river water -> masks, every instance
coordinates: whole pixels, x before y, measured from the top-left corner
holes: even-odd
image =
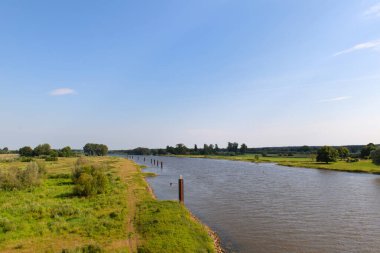
[[[200,220],[217,232],[221,239],[223,247],[230,252],[330,252],[380,252],[380,176],[373,175],[287,167],[263,163],[259,164],[244,162],[204,159],[165,157],[146,157],[145,163],[142,156],[134,156],[135,162],[149,166],[144,170],[159,174],[154,178],[147,179],[159,199],[178,200],[178,177],[183,174],[185,185],[185,204]],[[165,164],[163,169],[150,165],[150,159],[157,159]]]

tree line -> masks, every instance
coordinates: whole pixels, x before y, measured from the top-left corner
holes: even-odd
[[[325,146],[320,148],[317,152],[317,156],[316,158],[317,162],[322,162],[326,163],[335,162],[340,158],[341,160],[345,160],[348,162],[355,162],[359,161],[359,158],[364,159],[372,159],[373,163],[380,166],[380,148],[373,143],[369,143],[360,150],[360,154],[358,158],[354,158],[347,147],[340,147],[336,148],[329,146]]]
[[[37,157],[41,156],[48,157],[71,157],[81,155],[77,152],[73,151],[71,147],[67,146],[61,149],[52,149],[50,144],[44,143],[46,144],[41,144],[33,148],[29,146],[24,146],[18,150],[19,155],[23,157]],[[108,147],[103,144],[99,144],[87,143],[83,148],[84,154],[90,156],[103,156],[107,155],[108,151]]]
[[[274,155],[281,156],[287,156],[302,155],[315,156],[316,161],[326,163],[335,162],[339,159],[349,162],[356,162],[360,159],[372,159],[376,164],[380,164],[379,148],[375,144],[371,143],[364,145],[334,146],[312,146],[284,147],[251,148],[249,148],[244,143],[240,145],[236,142],[228,142],[226,148],[221,148],[216,144],[204,144],[202,148],[200,148],[195,144],[192,149],[181,143],[174,146],[167,146],[163,149],[151,149],[140,147],[130,150],[112,151],[119,154],[121,152],[133,155],[224,155],[233,156],[251,153],[252,154],[259,154],[262,156]]]

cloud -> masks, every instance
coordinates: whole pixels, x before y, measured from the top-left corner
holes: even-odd
[[[346,100],[353,98],[350,96],[339,96],[341,97],[337,97],[328,99],[321,100],[320,102],[334,102]]]
[[[373,40],[375,41],[371,41],[363,43],[358,44],[350,48],[339,52],[334,54],[334,56],[338,56],[344,54],[350,53],[355,51],[367,49],[380,49],[380,40]]]
[[[364,16],[369,17],[380,17],[380,3],[378,3],[372,6],[364,12]]]
[[[53,96],[58,96],[69,95],[76,94],[75,90],[68,88],[58,88],[60,89],[56,89],[50,92],[50,95]]]

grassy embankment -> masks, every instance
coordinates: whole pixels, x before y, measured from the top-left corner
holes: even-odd
[[[42,181],[41,185],[29,190],[0,191],[0,252],[214,252],[213,242],[204,226],[194,220],[189,212],[185,207],[174,201],[159,201],[154,198],[144,178],[146,176],[136,164],[123,158],[106,157],[88,158],[93,163],[107,165],[111,182],[107,193],[89,197],[77,197],[73,195],[73,185],[71,177],[71,170],[75,162],[76,158],[61,158],[56,162],[46,162],[47,175]],[[0,171],[8,170],[13,166],[25,168],[27,164],[16,160],[3,161],[0,156]]]
[[[328,163],[330,164],[315,162],[311,158],[305,157],[285,157],[275,156],[261,157],[257,160],[254,154],[245,154],[247,155],[228,156],[210,155],[206,156],[202,155],[192,155],[176,156],[179,157],[204,158],[215,159],[220,159],[237,161],[256,162],[264,162],[275,163],[279,165],[291,167],[295,167],[310,168],[331,170],[353,172],[372,173],[376,174],[380,174],[380,166],[377,166],[370,161],[372,160],[360,160],[359,162],[355,162],[349,163],[345,161],[338,161],[334,163]]]

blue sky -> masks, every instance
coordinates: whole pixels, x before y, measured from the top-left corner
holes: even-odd
[[[182,143],[188,145],[210,143],[225,146],[228,141],[246,142],[250,147],[300,145],[336,145],[380,143],[380,52],[380,1],[282,0],[242,1],[238,0],[144,1],[53,1],[2,0],[0,6],[0,147],[7,146],[11,148],[48,142],[57,148],[67,145],[78,148],[89,142],[106,143],[111,149],[132,148],[137,146],[160,147]]]

